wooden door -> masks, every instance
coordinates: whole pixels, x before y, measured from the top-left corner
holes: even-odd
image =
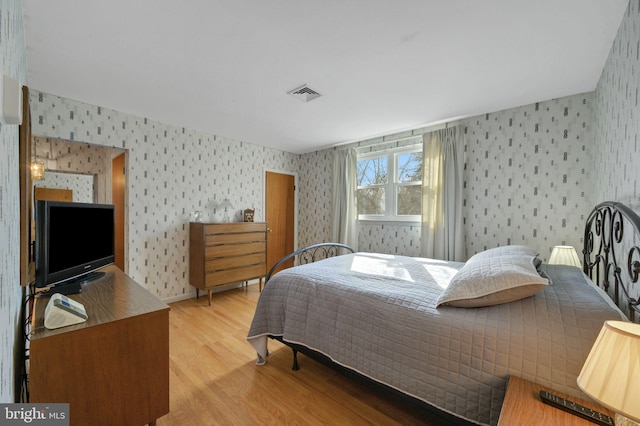
[[[37,200],[60,201],[69,202],[73,202],[73,190],[69,189],[47,188],[43,187],[35,187],[34,190],[34,199]]]
[[[294,243],[295,221],[294,215],[295,209],[295,180],[293,175],[284,174],[272,172],[266,172],[265,199],[265,217],[267,224],[267,271],[280,259],[294,250]],[[293,259],[282,266],[279,270],[293,266]]]
[[[125,176],[125,154],[123,153],[116,157],[112,161],[112,202],[115,207],[115,237],[115,256],[114,263],[120,270],[125,271],[124,258],[125,260],[125,189],[126,185]]]

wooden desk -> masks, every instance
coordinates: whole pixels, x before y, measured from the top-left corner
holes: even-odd
[[[610,416],[615,420],[615,413],[587,399],[577,398],[534,383],[512,375],[509,381],[498,424],[500,426],[519,425],[517,426],[538,425],[552,426],[575,425],[594,426],[594,423],[551,406],[542,402],[539,396],[540,390],[544,390]]]
[[[155,420],[169,412],[169,307],[114,266],[102,269],[107,273],[104,277],[82,285],[82,293],[68,296],[84,305],[89,319],[84,323],[52,330],[44,329],[44,311],[50,298],[36,298],[33,315],[29,369],[30,403],[70,403],[70,425],[132,425],[155,424]]]

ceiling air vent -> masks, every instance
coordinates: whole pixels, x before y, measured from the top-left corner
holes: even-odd
[[[321,94],[312,89],[305,84],[299,87],[288,92],[288,94],[297,99],[304,102],[308,102],[321,96]]]

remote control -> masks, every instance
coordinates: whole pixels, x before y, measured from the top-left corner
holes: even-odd
[[[614,422],[612,418],[607,415],[578,404],[551,393],[541,390],[540,391],[540,397],[542,402],[580,417],[603,426],[614,426]]]

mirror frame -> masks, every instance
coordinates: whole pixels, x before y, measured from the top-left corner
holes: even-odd
[[[32,143],[31,136],[31,120],[29,100],[29,90],[27,86],[22,86],[22,123],[19,129],[19,172],[20,196],[20,285],[26,287],[35,279],[35,270],[33,260],[31,242],[31,227],[33,203],[32,199],[33,195],[31,172]]]

